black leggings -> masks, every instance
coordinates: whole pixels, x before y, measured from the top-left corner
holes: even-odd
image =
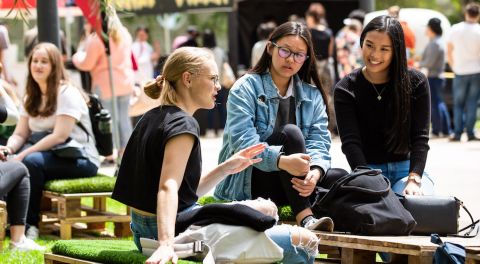
[[[304,197],[299,195],[298,191],[292,188],[291,178],[294,177],[284,170],[268,172],[263,171],[253,167],[251,183],[251,191],[253,199],[260,197],[265,198],[270,198],[276,205],[290,205],[294,214],[296,215],[305,209],[311,207],[311,198],[314,199],[314,193],[309,197]],[[279,132],[275,132],[265,141],[270,145],[279,145],[283,146],[282,150],[286,156],[287,155],[298,153],[306,153],[305,140],[301,131],[296,125],[288,124],[280,128]]]
[[[8,161],[6,162],[0,162],[0,197],[3,201],[6,197],[8,215],[9,221],[11,225],[25,225],[30,193],[30,189],[29,174],[27,168],[21,162],[13,161]]]

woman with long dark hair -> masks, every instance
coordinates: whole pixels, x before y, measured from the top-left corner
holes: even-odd
[[[325,93],[322,89],[315,65],[315,57],[310,32],[306,25],[296,22],[286,22],[275,29],[270,36],[264,52],[259,61],[251,71],[236,82],[231,89],[227,103],[227,121],[219,161],[225,160],[241,149],[254,144],[263,143],[268,146],[260,156],[263,160],[252,167],[228,177],[218,184],[214,194],[219,198],[233,200],[254,199],[258,197],[269,198],[278,205],[290,205],[295,216],[298,225],[311,229],[331,231],[333,227],[333,221],[327,217],[316,219],[312,213],[310,199],[317,183],[330,167],[330,157],[329,150],[331,141],[328,129],[328,119]]]
[[[334,93],[334,100],[337,122],[343,150],[352,169],[362,165],[382,169],[384,175],[390,179],[393,190],[398,193],[415,194],[429,193],[433,192],[433,182],[424,171],[428,150],[430,115],[430,92],[426,77],[421,73],[415,70],[407,68],[404,36],[400,23],[391,16],[380,16],[373,19],[364,29],[360,38],[363,59],[365,66],[354,71],[345,77],[336,85]]]

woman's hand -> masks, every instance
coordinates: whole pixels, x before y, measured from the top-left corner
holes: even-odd
[[[254,157],[260,154],[264,151],[266,146],[262,143],[245,148],[232,156],[221,164],[223,173],[224,175],[228,175],[237,173],[245,169],[249,166],[259,162],[263,159],[259,158],[254,159]]]
[[[0,146],[0,160],[5,161],[7,159],[7,155],[11,155],[12,153],[10,148],[6,146]]]
[[[419,184],[414,181],[408,180],[406,183],[405,190],[404,188],[403,194],[406,195],[423,195],[423,193],[421,189]]]
[[[280,159],[278,165],[279,169],[285,170],[286,171],[290,174],[294,176],[303,176],[307,175],[310,170],[310,157],[308,154],[300,153],[296,153],[287,156],[285,155],[280,156]]]
[[[305,178],[301,178],[293,177],[291,180],[293,189],[297,190],[298,191],[300,196],[305,197],[309,197],[313,192],[317,183],[320,178],[320,171],[317,169],[312,169],[314,170],[310,170]]]
[[[171,260],[173,264],[176,264],[178,261],[178,257],[174,251],[174,250],[173,246],[163,245],[165,246],[159,246],[155,252],[147,259],[145,263],[148,264],[164,264],[168,263],[169,260]]]

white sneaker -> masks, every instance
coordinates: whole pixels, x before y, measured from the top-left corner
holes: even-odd
[[[11,241],[9,247],[11,250],[26,251],[36,250],[40,251],[44,251],[47,249],[43,246],[41,246],[32,240],[24,236],[21,242],[17,242],[17,243]]]
[[[319,219],[317,219],[313,217],[312,217],[307,221],[309,222],[305,223],[304,228],[311,230],[333,232],[334,228],[334,224],[333,220],[329,217],[322,217]]]
[[[39,235],[39,229],[36,227],[32,225],[33,226],[30,226],[26,232],[26,237],[32,240],[34,240],[38,239]]]

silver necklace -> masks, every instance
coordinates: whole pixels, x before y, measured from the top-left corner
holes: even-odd
[[[377,94],[377,98],[379,102],[382,98],[381,94],[384,92],[385,88],[384,86],[380,92],[379,93],[376,87],[373,83],[370,82],[372,86]]]

